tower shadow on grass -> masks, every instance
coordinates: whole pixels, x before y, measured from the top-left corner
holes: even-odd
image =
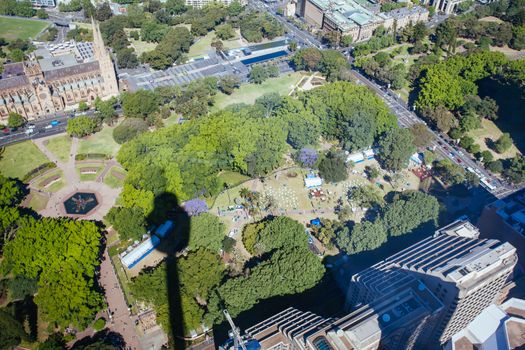
[[[176,253],[186,246],[189,240],[190,223],[190,219],[188,215],[181,206],[176,196],[171,193],[163,193],[155,197],[153,211],[147,218],[149,223],[153,223],[158,226],[168,220],[172,220],[174,224],[173,229],[162,239],[160,245],[155,249],[166,254],[167,256],[164,262],[166,265],[166,279],[169,316],[169,327],[170,331],[169,338],[170,348],[179,350],[185,348],[186,344],[184,337],[188,330],[185,329],[179,276],[176,255]]]

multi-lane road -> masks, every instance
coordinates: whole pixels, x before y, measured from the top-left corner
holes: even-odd
[[[484,179],[489,185],[482,183],[485,189],[498,198],[503,197],[519,189],[509,185],[501,181],[495,177],[484,168],[480,162],[472,158],[470,154],[455,144],[447,135],[436,132],[429,128],[429,131],[434,135],[434,139],[429,146],[439,155],[444,158],[448,158],[453,162],[476,173],[479,177]],[[353,69],[352,73],[359,82],[369,87],[379,96],[398,118],[398,122],[401,127],[409,127],[415,124],[426,123],[422,120],[413,112],[409,108],[395,93],[390,90],[380,86],[357,71]]]
[[[447,135],[436,132],[428,128],[430,132],[435,136],[430,146],[437,154],[463,167],[468,171],[472,171],[482,180],[482,184],[484,188],[497,198],[501,198],[510,194],[516,191],[520,188],[501,181],[486,170],[480,162],[471,157],[469,153],[462,149],[451,140]],[[422,123],[427,124],[415,114],[406,103],[399,98],[393,91],[383,88],[354,69],[352,72],[359,82],[371,88],[387,105],[397,117],[399,125],[403,127],[409,127],[415,124]],[[276,13],[276,8],[261,1],[251,1],[253,7],[259,10],[265,11],[270,14],[277,20],[285,26],[289,34],[302,44],[308,46],[321,48],[323,44],[309,33],[298,28]],[[447,16],[436,16],[428,25],[435,26],[444,20]],[[347,56],[350,63],[352,58]]]

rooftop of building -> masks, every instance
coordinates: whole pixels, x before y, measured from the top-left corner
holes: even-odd
[[[421,6],[411,6],[409,7],[404,7],[396,9],[393,10],[385,13],[385,15],[392,18],[397,19],[405,18],[405,17],[417,14],[423,14],[428,11],[425,7]]]
[[[307,341],[312,342],[321,335],[325,337],[328,342],[334,344],[333,348],[342,348],[337,344],[350,344],[352,348],[360,349],[367,348],[380,341],[384,341],[392,333],[416,323],[426,317],[440,311],[443,305],[439,300],[426,286],[423,282],[415,278],[412,278],[391,293],[367,305],[361,307],[344,317],[330,324],[320,331],[309,336]]]
[[[480,348],[498,350],[516,349],[525,345],[525,300],[512,298],[499,306],[492,304],[486,308],[472,321],[463,329],[452,337],[450,341],[449,348],[453,350],[467,350]]]
[[[525,236],[525,190],[522,190],[502,199],[500,199],[490,204],[489,207],[493,207],[497,210],[497,214],[509,225],[516,231],[521,234]]]
[[[368,268],[353,276],[351,280],[361,282],[372,292],[379,294],[389,293],[404,275],[408,271],[421,274],[434,276],[446,281],[456,284],[459,288],[468,289],[486,277],[514,265],[516,260],[516,249],[509,243],[491,239],[481,239],[475,238],[477,232],[471,223],[465,220],[459,220],[437,231],[435,235],[422,240],[415,244]]]
[[[346,30],[356,26],[361,26],[382,21],[386,18],[384,15],[377,13],[377,5],[371,2],[364,0],[309,0],[321,9],[330,20],[338,25],[341,29]]]
[[[51,56],[43,58],[38,60],[42,71],[45,72],[63,68],[70,67],[74,66],[79,64],[79,63],[73,54],[66,54],[58,56]]]

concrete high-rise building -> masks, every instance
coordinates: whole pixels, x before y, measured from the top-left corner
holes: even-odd
[[[442,309],[443,305],[421,281],[412,278],[406,285],[394,290],[388,295],[358,309],[341,318],[335,319],[325,319],[309,312],[303,312],[290,308],[246,330],[247,337],[258,341],[262,349],[291,349],[312,350],[351,349],[370,350],[380,348],[394,350],[401,350],[412,349],[428,323],[432,324]]]
[[[489,239],[478,239],[479,231],[469,221],[460,220],[440,229],[433,235],[352,276],[347,296],[347,305],[351,310],[346,316],[335,319],[323,318],[309,312],[303,312],[290,308],[246,330],[247,337],[258,341],[262,349],[340,350],[347,349],[366,350],[379,349],[399,350],[422,349],[438,349],[463,330],[480,314],[497,300],[501,290],[516,263],[516,250],[511,244]]]
[[[439,230],[434,235],[419,242],[353,276],[347,297],[348,306],[356,306],[381,298],[409,278],[417,278],[422,280],[444,305],[443,310],[432,327],[427,327],[423,341],[429,340],[429,344],[445,344],[451,336],[461,330],[488,306],[496,301],[517,261],[516,249],[510,244],[491,239],[478,239],[479,231],[468,221],[459,220]]]

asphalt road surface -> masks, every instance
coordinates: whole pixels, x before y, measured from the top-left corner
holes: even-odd
[[[473,169],[478,176],[483,177],[495,188],[489,188],[484,185],[485,189],[491,193],[496,197],[501,198],[519,189],[502,182],[491,174],[483,167],[481,163],[472,158],[470,154],[455,144],[447,135],[435,132],[429,128],[429,131],[434,135],[434,139],[430,145],[436,153],[467,169]],[[398,122],[401,127],[409,127],[415,124],[422,123],[427,124],[415,114],[409,108],[394,92],[379,85],[369,79],[354,69],[352,72],[359,82],[373,89],[398,118]]]

